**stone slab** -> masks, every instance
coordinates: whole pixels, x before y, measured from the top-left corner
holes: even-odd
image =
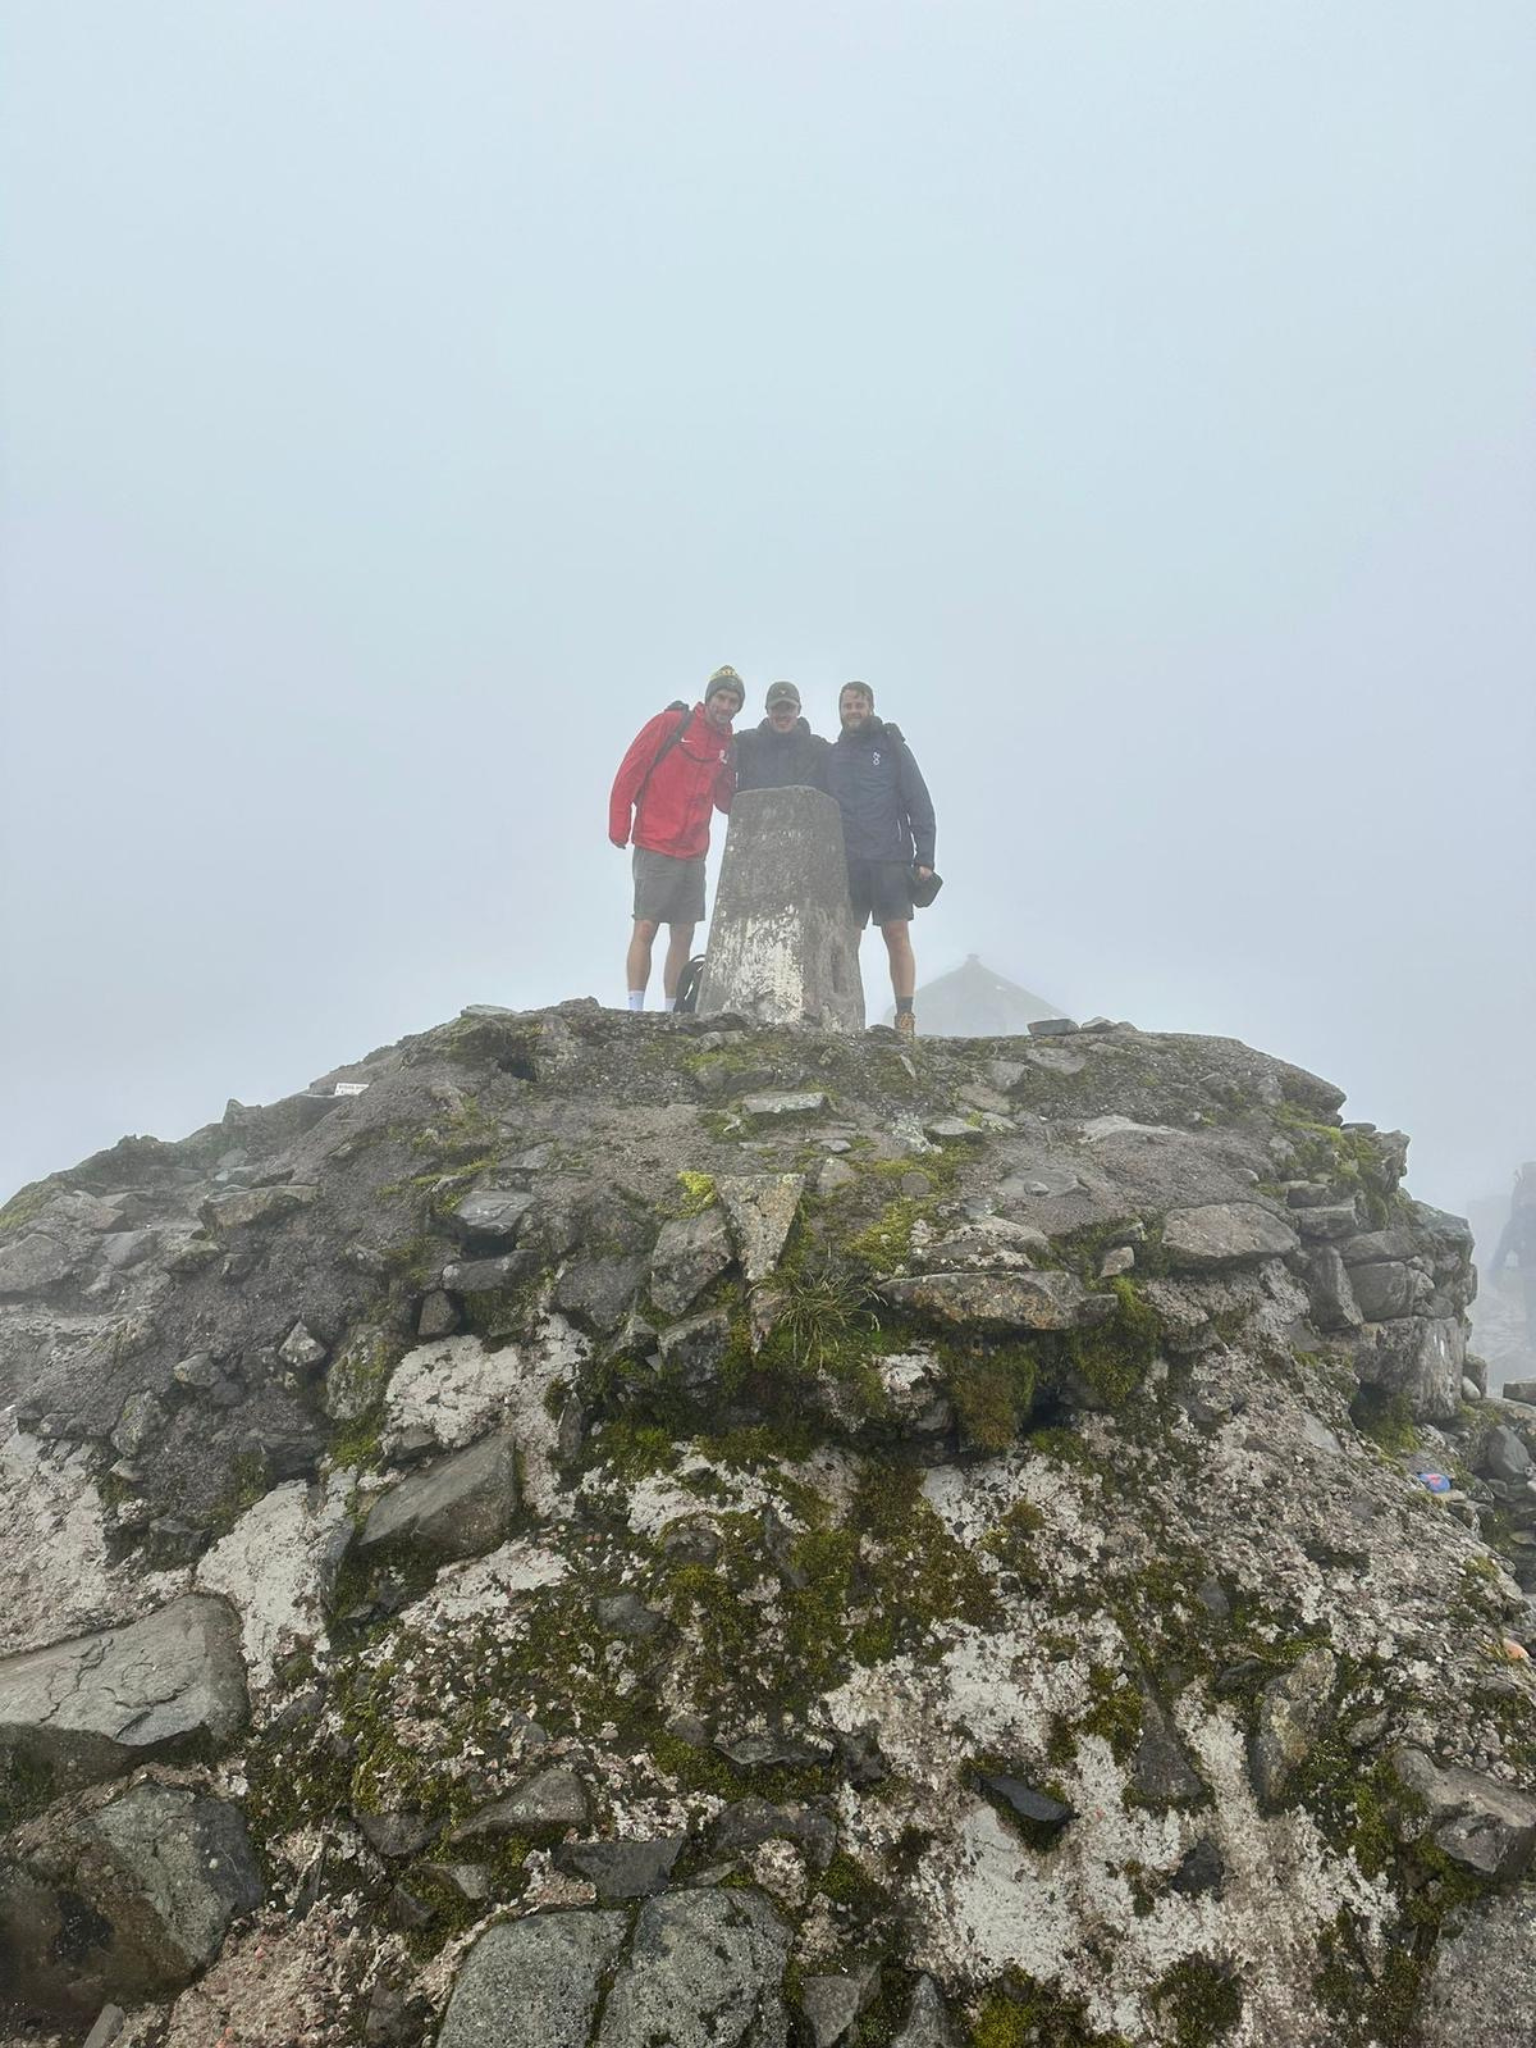
[[[858,947],[859,935],[849,904],[840,808],[834,799],[811,788],[745,791],[735,798],[722,864],[698,1004],[700,1015],[731,1010],[762,1024],[812,1023],[830,1031],[855,1032],[864,1029],[865,1011]]]

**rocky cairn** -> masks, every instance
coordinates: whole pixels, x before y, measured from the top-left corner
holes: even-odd
[[[482,1009],[172,1145],[136,1138],[20,1193],[0,1218],[0,2036],[19,2043],[165,2048],[434,2043],[451,2048],[966,2048],[1210,2042],[1489,2048],[1536,2042],[1536,1688],[1524,1650],[1536,1628],[1536,1415],[1486,1398],[1466,1346],[1469,1234],[1403,1192],[1406,1140],[1340,1120],[1337,1089],[1232,1042],[1087,1026],[1017,1040],[925,1042],[609,1013],[581,1002],[530,1015]]]

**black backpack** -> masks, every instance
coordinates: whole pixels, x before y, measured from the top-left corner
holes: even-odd
[[[691,1014],[696,1012],[705,963],[705,955],[698,955],[691,958],[685,965],[679,977],[676,995],[675,1008],[677,1012]]]

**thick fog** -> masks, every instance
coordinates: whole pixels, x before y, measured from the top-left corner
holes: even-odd
[[[1525,0],[1194,0],[736,6],[282,0],[12,0],[0,28],[0,638],[4,699],[1,1193],[137,1130],[172,1136],[477,1002],[623,1001],[629,862],[606,841],[607,788],[634,730],[724,661],[742,670],[754,722],[768,681],[790,677],[827,733],[842,680],[865,677],[911,741],[937,802],[944,895],[914,926],[920,984],[972,953],[1075,1013],[1240,1037],[1336,1079],[1357,1115],[1412,1131],[1414,1191],[1458,1210],[1536,1154],[1532,266],[1536,17]],[[877,938],[863,956],[872,1015],[888,1000]]]

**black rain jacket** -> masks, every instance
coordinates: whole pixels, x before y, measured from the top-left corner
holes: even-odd
[[[934,866],[936,827],[933,805],[922,775],[903,737],[874,716],[857,735],[843,729],[829,751],[827,788],[841,807],[847,858]]]
[[[736,791],[804,786],[827,791],[827,762],[831,749],[829,742],[813,733],[802,716],[788,734],[779,734],[765,718],[757,728],[737,735],[735,745]]]

